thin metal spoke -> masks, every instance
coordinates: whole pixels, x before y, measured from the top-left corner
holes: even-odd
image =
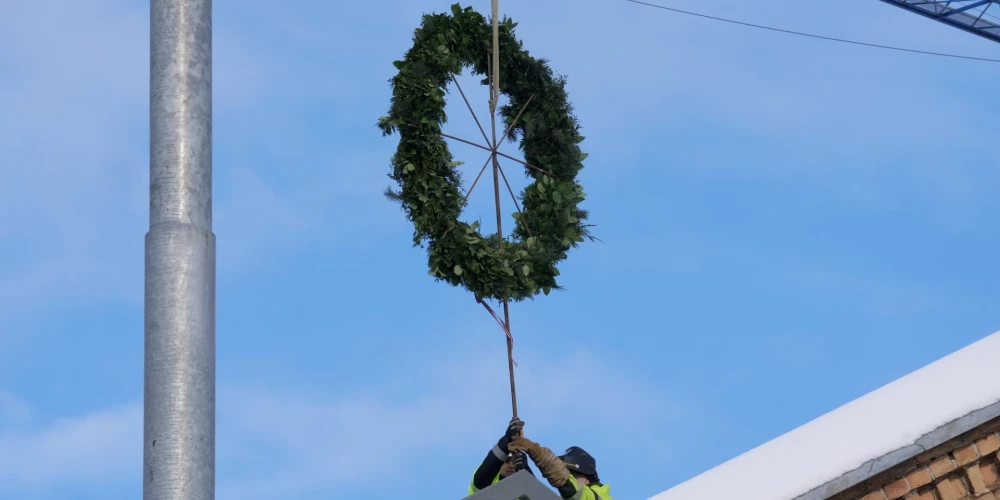
[[[488,147],[483,146],[479,144],[457,137],[451,135],[443,132],[441,132],[441,135],[448,138],[462,142],[466,144],[474,146],[489,152],[493,153],[493,150]]]
[[[502,152],[497,151],[496,154],[498,155],[519,163],[527,167],[538,171],[546,174],[553,177],[557,177],[552,172],[545,170],[527,163],[521,160],[506,154]]]
[[[527,167],[546,174],[550,176],[555,177],[553,173],[547,170],[534,166],[514,157],[499,151],[494,152],[498,155],[519,163]],[[492,153],[494,151],[489,148],[464,139],[442,132],[441,135],[447,138],[459,141]]]
[[[485,171],[486,168],[494,158],[492,153],[487,159],[483,166],[480,170],[477,176],[463,199],[461,206],[464,206],[467,202],[473,190],[476,186],[480,178]],[[442,239],[450,233],[450,228],[445,231],[446,232],[442,235]]]
[[[526,109],[526,108],[533,98],[535,94],[532,94],[522,107],[510,125],[506,130],[501,138],[495,146],[498,150],[500,144],[502,144],[521,116]]]
[[[511,187],[498,160],[497,162],[497,166],[505,184],[516,207],[519,215],[524,226],[529,236],[533,236],[528,225],[525,217],[521,208]]]
[[[453,73],[451,73],[452,79],[460,93],[483,136],[484,140],[488,143],[490,142],[481,124],[464,92],[457,79],[457,76]]]
[[[478,181],[484,172],[486,168],[494,158],[493,155],[490,155],[479,172],[476,178],[470,188],[467,192],[465,197],[464,197],[462,205],[464,205],[467,201]]]

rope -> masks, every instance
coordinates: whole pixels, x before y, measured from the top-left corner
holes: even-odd
[[[564,462],[549,449],[522,437],[513,439],[509,446],[510,450],[523,450],[528,454],[545,477],[553,487],[558,488],[562,487],[569,480],[570,472]]]
[[[480,297],[476,296],[476,301],[484,306],[484,307],[490,314],[505,333],[507,338],[511,344],[511,348],[513,348],[514,341],[512,335],[510,331],[507,327],[505,323],[493,309],[484,301]],[[519,366],[517,362],[512,358],[514,366]]]

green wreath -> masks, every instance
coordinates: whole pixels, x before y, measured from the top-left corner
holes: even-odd
[[[481,236],[477,223],[469,224],[458,220],[466,202],[461,185],[461,175],[441,134],[441,124],[446,121],[444,93],[448,81],[467,66],[478,75],[486,75],[492,32],[486,18],[469,7],[463,9],[455,3],[451,14],[424,14],[421,27],[415,30],[414,44],[402,60],[393,62],[399,73],[390,80],[393,93],[389,114],[377,121],[384,137],[398,130],[400,139],[389,176],[397,182],[401,190],[386,189],[386,197],[399,202],[415,229],[413,240],[416,247],[428,241],[429,274],[455,286],[463,286],[480,298],[521,300],[562,288],[555,282],[559,272],[555,265],[567,257],[567,252],[589,237],[587,213],[578,206],[586,195],[575,179],[586,157],[578,145],[583,139],[568,100],[564,77],[555,77],[545,61],[531,57],[514,36],[515,23],[505,17],[499,28],[500,91],[509,97],[509,104],[500,108],[505,128],[515,123],[508,136],[512,142],[518,137],[527,164],[545,170],[524,169],[535,180],[520,193],[524,218],[515,213],[512,240],[504,240],[503,250],[499,249],[499,235]],[[515,122],[516,115],[530,98],[530,105]]]

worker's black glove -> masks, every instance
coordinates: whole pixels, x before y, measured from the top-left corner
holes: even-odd
[[[505,454],[509,454],[508,446],[511,440],[516,437],[519,436],[524,425],[524,422],[515,418],[510,423],[504,435],[498,440],[497,447]]]
[[[511,456],[511,465],[513,465],[515,471],[528,470],[530,471],[527,464],[527,457],[525,453],[520,451],[515,451]]]

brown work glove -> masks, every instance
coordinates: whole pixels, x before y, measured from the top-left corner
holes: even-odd
[[[510,452],[522,451],[526,452],[537,465],[543,475],[554,488],[561,488],[569,480],[570,472],[562,461],[549,449],[539,445],[522,436],[512,439],[509,445]]]

